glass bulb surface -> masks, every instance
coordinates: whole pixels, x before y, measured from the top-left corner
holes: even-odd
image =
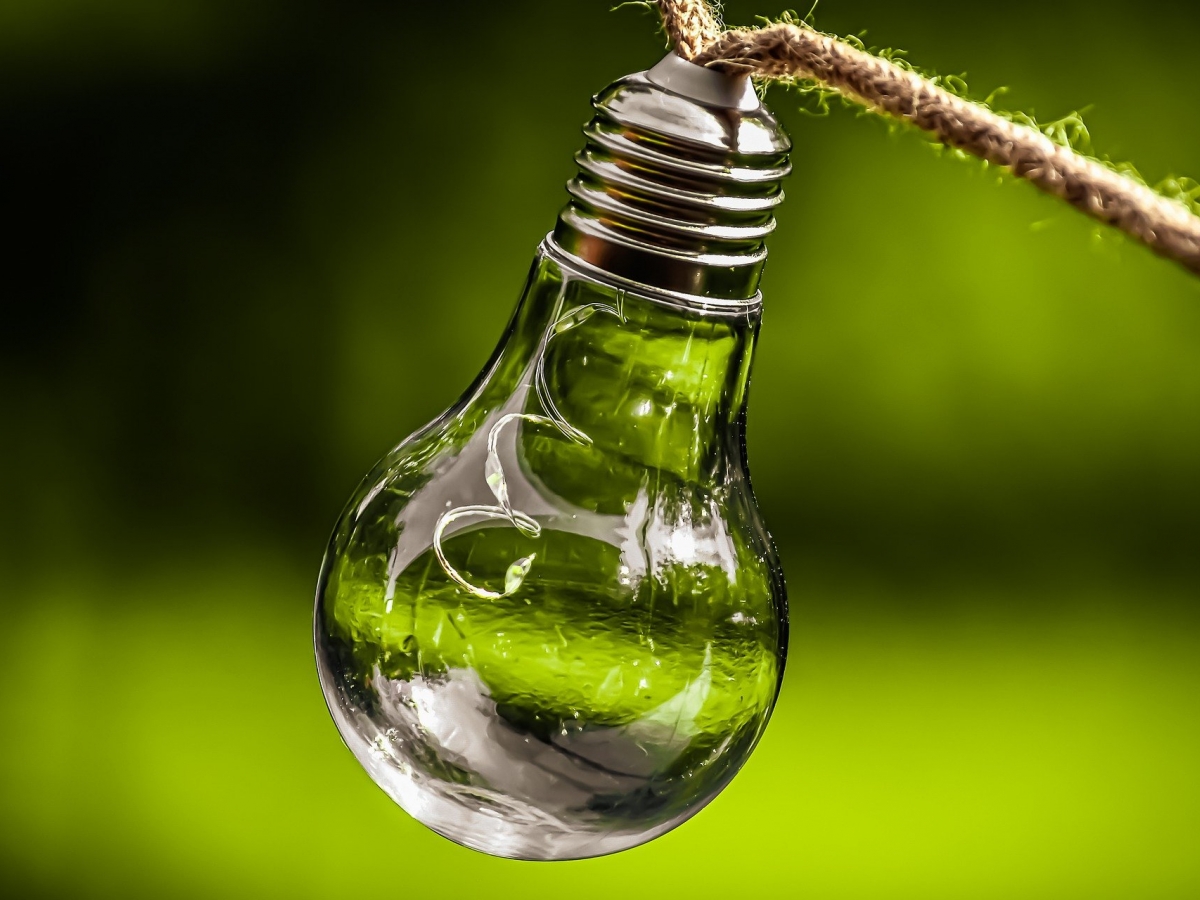
[[[497,856],[546,860],[598,856],[644,843],[683,822],[710,801],[739,770],[763,732],[778,693],[786,653],[787,613],[781,570],[753,499],[744,452],[745,398],[759,315],[758,303],[703,309],[621,289],[573,266],[548,243],[540,252],[509,329],[479,380],[451,410],[392,450],[363,481],[335,529],[318,585],[315,625],[318,670],[329,708],[346,743],[379,786],[416,819],[454,841]]]

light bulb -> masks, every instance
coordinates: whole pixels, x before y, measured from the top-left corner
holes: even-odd
[[[779,563],[752,496],[744,448],[746,392],[761,308],[758,283],[791,144],[744,79],[733,79],[670,56],[650,71],[623,78],[598,95],[568,206],[541,247],[508,330],[480,378],[447,413],[388,452],[353,495],[331,539],[317,591],[315,638],[319,675],[329,708],[346,743],[374,780],[410,815],[453,841],[497,856],[541,860],[589,857],[630,848],[668,831],[709,803],[742,766],[764,730],[781,682],[787,639],[786,599]]]

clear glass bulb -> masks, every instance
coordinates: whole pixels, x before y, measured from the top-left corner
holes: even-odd
[[[746,391],[761,307],[758,298],[697,297],[627,279],[561,248],[571,238],[561,228],[543,244],[509,329],[480,379],[450,411],[391,451],[364,480],[337,526],[321,574],[314,622],[318,669],[329,708],[346,743],[378,784],[412,816],[451,840],[494,855],[531,859],[570,859],[611,853],[645,842],[685,821],[714,797],[742,766],[764,730],[778,692],[786,653],[787,617],[782,573],[752,495],[744,450]]]

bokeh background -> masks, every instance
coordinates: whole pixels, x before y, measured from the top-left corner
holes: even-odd
[[[752,391],[749,447],[757,491],[788,568],[795,648],[776,718],[756,756],[723,797],[695,820],[649,846],[604,860],[546,866],[493,860],[456,847],[417,826],[375,788],[340,743],[319,694],[310,649],[311,594],[328,531],[358,479],[388,447],[451,403],[483,364],[506,321],[539,238],[552,227],[593,91],[657,60],[664,48],[651,15],[598,0],[474,3],[319,0],[3,0],[0,4],[0,206],[6,224],[0,280],[0,610],[0,866],[13,896],[448,896],[936,898],[1200,897],[1200,281],[1020,185],[844,110],[815,119],[785,90],[770,94],[797,147],[765,283],[767,311]],[[816,24],[910,51],[913,61],[946,73],[968,72],[976,96],[1007,84],[1006,105],[1053,118],[1085,105],[1097,146],[1157,177],[1200,172],[1200,9],[1194,3],[1013,0],[1006,5],[824,0]],[[782,10],[730,0],[730,22]]]

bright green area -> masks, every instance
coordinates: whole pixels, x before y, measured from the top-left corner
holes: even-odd
[[[338,741],[316,686],[309,619],[319,557],[341,505],[382,451],[445,408],[479,371],[507,321],[538,240],[553,224],[592,91],[657,57],[648,17],[601,2],[517,2],[475,9],[452,64],[420,42],[449,21],[443,3],[154,4],[139,0],[10,0],[0,5],[0,107],[9,234],[0,343],[1,714],[0,859],[9,891],[30,896],[332,896],[365,890],[400,894],[870,898],[1176,898],[1200,895],[1200,669],[1200,283],[1030,190],[845,113],[810,120],[782,93],[771,98],[798,146],[765,283],[767,305],[750,398],[749,449],[756,491],[785,560],[793,601],[793,645],[781,704],[757,754],[714,806],[659,842],[611,859],[551,866],[496,862],[453,847],[413,823],[377,790]],[[910,51],[913,61],[945,73],[964,71],[979,94],[1010,85],[1002,105],[1052,119],[1084,105],[1097,149],[1135,162],[1148,179],[1200,173],[1200,11],[1193,2],[1015,1],[1004,6],[823,0],[818,25]],[[781,7],[729,0],[727,18],[743,22]]]
[[[375,665],[390,678],[408,680],[416,673],[435,676],[453,668],[476,670],[497,703],[515,705],[555,725],[580,717],[592,725],[627,725],[684,693],[700,673],[712,681],[694,715],[694,727],[716,739],[756,722],[775,699],[777,633],[770,597],[761,583],[732,590],[723,571],[681,567],[669,592],[618,603],[615,593],[588,582],[617,568],[608,558],[611,544],[547,529],[535,542],[537,571],[515,594],[492,600],[473,597],[450,582],[428,550],[399,577],[390,604],[386,595],[387,579],[370,566],[340,561],[327,598],[330,634],[353,655],[360,679],[368,680]],[[488,528],[447,540],[446,553],[453,560],[469,545],[476,565],[484,555],[504,560],[514,559],[515,530]],[[753,572],[741,571],[742,581],[751,581]],[[734,610],[743,614],[731,623]]]
[[[38,592],[0,635],[0,670],[7,688],[0,711],[10,726],[3,746],[6,868],[43,890],[81,895],[329,897],[367,881],[410,893],[458,896],[488,884],[487,896],[518,897],[570,887],[571,896],[604,898],[618,885],[628,897],[757,895],[843,897],[1182,897],[1200,881],[1193,839],[1200,825],[1200,727],[1195,710],[1200,671],[1194,636],[1121,609],[1127,601],[1170,602],[1185,598],[1098,592],[1014,598],[1004,593],[881,596],[881,592],[814,584],[799,593],[803,606],[844,612],[804,618],[778,716],[746,769],[708,811],[647,848],[584,863],[524,864],[492,860],[438,839],[398,811],[373,785],[334,736],[304,646],[310,631],[306,608],[293,600],[309,586],[283,561],[223,559],[184,585],[174,572],[150,572],[117,584],[80,576]],[[973,601],[973,612],[915,618],[898,610],[930,602],[948,605]],[[1072,608],[1069,620],[1003,611],[1006,603]]]

